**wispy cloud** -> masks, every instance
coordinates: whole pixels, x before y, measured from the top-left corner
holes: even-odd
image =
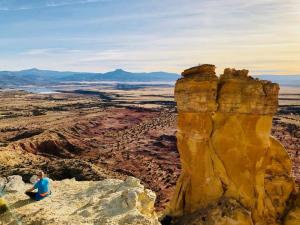
[[[56,7],[68,5],[83,4],[99,2],[105,2],[105,0],[59,0],[61,1],[57,0],[50,0],[46,2],[45,7]]]
[[[118,50],[106,50],[106,51],[90,53],[86,56],[85,57],[80,59],[79,61],[82,62],[97,62],[111,60],[121,60],[125,58],[126,57],[126,53],[122,51]]]
[[[55,48],[43,48],[41,49],[30,49],[20,53],[20,55],[37,56],[55,55],[62,55],[69,54],[80,53],[84,51],[75,49]]]
[[[252,73],[257,74],[271,73],[272,74],[279,74],[288,72],[288,71],[277,69],[265,69],[261,70],[252,70]]]
[[[33,1],[29,0],[27,1],[17,0],[13,1],[7,0],[0,0],[0,11],[18,11],[29,10],[46,8],[51,7],[58,7],[71,5],[75,5],[93,3],[102,2],[109,1],[107,0],[45,0]]]
[[[24,52],[19,53],[22,55],[32,55],[32,56],[36,55],[38,56],[47,54],[51,53],[55,53],[57,49],[54,49],[47,48],[43,49],[31,49]]]
[[[300,1],[296,0],[198,0],[156,0],[146,1],[132,0],[128,1],[120,0],[20,0],[0,0],[0,7],[7,11],[0,14],[0,30],[5,31],[0,33],[0,68],[29,67],[39,67],[66,70],[92,71],[107,70],[121,67],[125,69],[144,71],[165,70],[179,72],[186,67],[201,63],[214,63],[221,69],[225,67],[249,68],[254,73],[263,73],[267,71],[285,74],[300,73],[300,32],[299,28],[300,20]],[[31,12],[27,9],[38,9]]]

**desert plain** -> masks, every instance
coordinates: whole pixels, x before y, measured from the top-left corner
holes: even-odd
[[[7,176],[19,173],[26,182],[40,169],[44,170],[51,179],[58,180],[74,177],[78,180],[101,180],[107,178],[117,178],[124,179],[128,176],[138,177],[146,187],[154,191],[157,195],[156,204],[157,211],[164,209],[172,194],[181,169],[179,156],[176,145],[176,122],[177,112],[172,85],[143,85],[97,84],[74,85],[70,84],[50,88],[50,92],[36,93],[33,86],[28,91],[20,90],[4,89],[0,90],[0,176]],[[278,111],[273,120],[272,134],[283,144],[292,160],[293,164],[293,175],[299,187],[300,180],[300,88],[283,86],[280,90]]]

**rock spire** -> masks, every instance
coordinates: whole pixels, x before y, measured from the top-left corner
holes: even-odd
[[[183,224],[182,220],[189,223],[185,224],[210,224],[270,225],[281,224],[288,208],[288,203],[295,190],[295,185],[291,173],[291,162],[287,153],[284,148],[277,140],[270,136],[270,132],[272,124],[272,118],[277,109],[279,85],[271,82],[255,79],[248,75],[248,70],[225,69],[223,74],[218,78],[215,73],[215,65],[205,64],[185,70],[182,74],[182,78],[177,81],[175,89],[175,99],[177,103],[178,115],[177,144],[182,164],[182,172],[177,184],[175,192],[169,208],[169,214],[177,219],[178,224]]]

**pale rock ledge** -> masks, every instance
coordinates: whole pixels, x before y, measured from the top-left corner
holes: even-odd
[[[145,189],[138,179],[129,176],[125,181],[114,179],[108,179],[101,181],[77,181],[73,179],[60,181],[52,181],[52,187],[53,193],[48,197],[43,200],[37,202],[28,200],[28,198],[24,193],[25,189],[31,186],[27,183],[24,187],[24,190],[12,193],[6,193],[3,197],[7,204],[9,209],[8,211],[0,215],[0,225],[14,224],[65,225],[78,225],[82,224],[87,225],[91,224],[104,225],[125,225],[129,224],[142,225],[158,225],[159,223],[154,209],[155,195],[151,190]]]

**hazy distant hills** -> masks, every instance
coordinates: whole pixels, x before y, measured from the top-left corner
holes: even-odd
[[[300,87],[300,75],[261,75],[259,76],[254,76],[252,77],[258,78],[263,80],[267,80],[271,81],[275,83],[279,83],[282,86],[289,86]]]
[[[27,70],[17,71],[0,71],[0,86],[11,86],[34,85],[50,85],[68,82],[87,82],[106,81],[129,82],[172,82],[176,80],[181,76],[177,75],[179,74],[162,72],[140,73],[133,73],[129,72],[119,69],[109,72],[105,73],[95,73],[73,72],[63,72],[46,70],[32,69]]]
[[[135,73],[129,72],[119,69],[110,72],[104,73],[97,73],[75,72],[64,72],[45,70],[40,70],[35,68],[33,69],[24,70],[20,71],[0,71],[0,87],[9,87],[29,85],[38,85],[42,86],[59,84],[69,82],[99,82],[103,81],[130,82],[175,82],[181,75],[174,73],[161,72],[141,73]],[[300,75],[262,75],[260,76],[254,76],[261,79],[270,80],[284,86],[300,86]]]

